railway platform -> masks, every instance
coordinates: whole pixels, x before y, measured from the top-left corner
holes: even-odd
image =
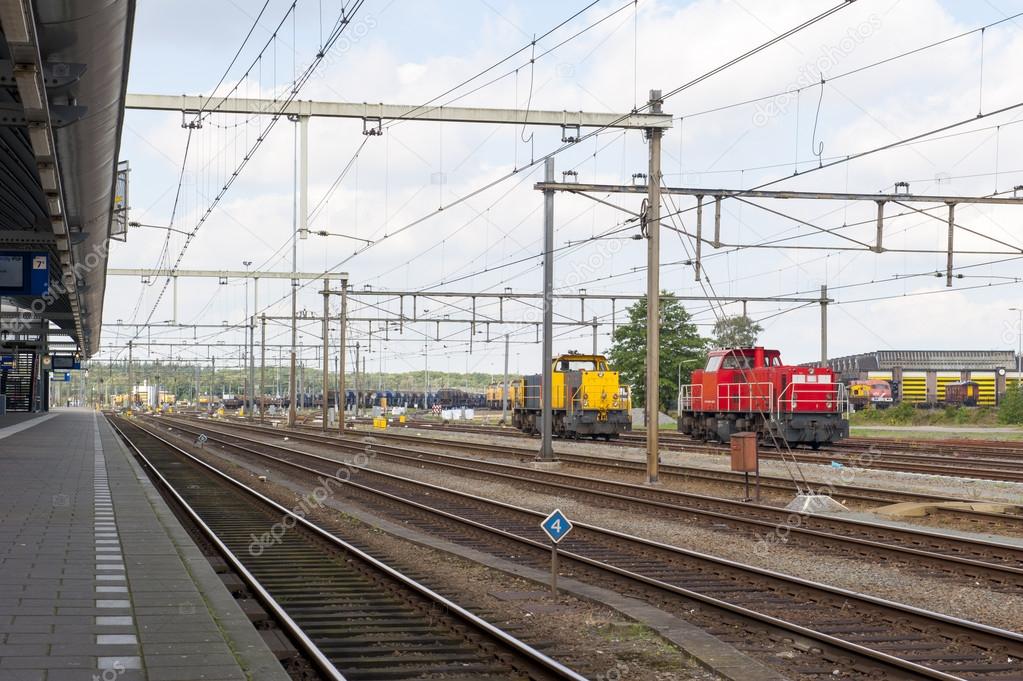
[[[7,437],[25,428],[33,427],[36,419],[41,419],[45,420],[57,414],[53,412],[38,413],[36,412],[7,412],[0,416],[0,438]]]
[[[101,415],[85,409],[58,409],[45,416],[0,419],[0,660],[0,681],[111,681],[242,680],[285,681],[289,678],[266,642]]]

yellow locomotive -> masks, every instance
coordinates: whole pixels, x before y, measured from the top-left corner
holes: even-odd
[[[552,369],[552,431],[556,436],[568,438],[591,437],[609,440],[631,430],[631,397],[628,385],[620,385],[618,372],[610,370],[604,355],[586,355],[570,353],[554,357]],[[542,426],[542,374],[525,376],[512,386],[513,425],[524,432],[538,433]]]
[[[509,381],[509,385],[506,389],[503,383],[493,383],[487,386],[485,390],[485,403],[488,408],[499,410],[503,408],[503,402],[507,394],[508,404],[510,408],[515,402],[517,392],[520,388],[520,380]]]

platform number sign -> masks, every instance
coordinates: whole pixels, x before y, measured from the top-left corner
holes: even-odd
[[[572,530],[573,526],[566,516],[558,509],[556,509],[547,516],[541,524],[542,529],[555,545],[559,542]]]

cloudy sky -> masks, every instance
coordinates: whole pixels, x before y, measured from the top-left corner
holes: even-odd
[[[673,186],[737,189],[755,187],[840,192],[890,192],[902,181],[916,194],[1010,196],[1023,179],[1019,158],[1023,107],[995,113],[1023,102],[1018,72],[1023,42],[1023,0],[860,0],[750,58],[667,98],[663,109],[676,119],[663,138],[664,183]],[[650,88],[669,92],[840,3],[809,1],[655,0],[590,2],[367,0],[300,90],[299,99],[414,104],[434,101],[459,105],[625,113],[644,104]],[[831,292],[829,335],[831,356],[881,349],[1012,348],[1018,340],[1017,324],[1023,206],[958,207],[954,286],[944,286],[947,238],[945,206],[887,207],[883,254],[868,250],[875,237],[875,203],[824,201],[724,201],[721,249],[703,244],[703,281],[696,282],[692,264],[695,199],[673,196],[663,207],[661,288],[686,296],[816,297],[824,283]],[[560,128],[401,121],[368,138],[361,121],[314,118],[310,123],[309,207],[312,228],[373,241],[314,236],[298,243],[298,271],[347,271],[356,290],[535,292],[541,287],[542,195],[532,187],[544,170],[531,162],[562,146]],[[270,1],[246,43],[262,1],[148,1],[139,4],[128,89],[133,93],[214,95],[219,96],[281,97],[315,58],[341,9],[335,0]],[[111,267],[207,269],[289,271],[294,210],[295,123],[277,122],[183,253],[184,234],[138,227],[112,252]],[[190,132],[181,113],[129,111],[121,155],[131,163],[131,220],[191,232],[271,121],[269,117],[211,113]],[[640,209],[641,196],[605,195],[604,204],[559,194],[555,206],[555,282],[560,292],[644,293],[646,248],[630,215]],[[350,340],[373,344],[369,370],[422,369],[427,345],[432,369],[501,371],[504,333],[512,334],[512,371],[538,370],[541,355],[534,328],[499,324],[498,303],[480,298],[471,355],[469,325],[356,323]],[[640,131],[604,130],[555,155],[556,171],[575,170],[581,182],[627,184],[647,167],[647,145]],[[819,305],[752,301],[747,309],[765,328],[761,340],[795,363],[819,356]],[[181,280],[176,315],[181,324],[240,324],[246,311],[244,282],[213,280]],[[165,322],[174,316],[171,292],[162,281],[115,276],[107,285],[105,323]],[[136,339],[156,357],[236,357],[241,330],[154,328]],[[555,307],[558,322],[598,319],[599,348],[609,347],[611,304],[566,302]],[[471,300],[418,297],[419,315],[462,320],[473,315]],[[259,284],[259,311],[273,317],[290,313],[287,281],[263,281]],[[555,351],[590,348],[591,328],[558,326]],[[396,315],[398,300],[365,297],[351,305],[355,317]],[[707,335],[717,315],[740,313],[741,305],[686,304]],[[128,326],[107,326],[102,334],[106,357],[137,333]],[[302,287],[298,306],[315,314],[323,307],[318,282]],[[538,320],[536,308],[507,302],[505,319]],[[319,340],[319,324],[303,323],[310,364]],[[268,344],[287,342],[286,326],[268,326]],[[617,302],[613,319],[623,321],[627,302]]]

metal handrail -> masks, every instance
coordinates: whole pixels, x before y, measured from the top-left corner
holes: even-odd
[[[834,401],[833,413],[847,413],[851,406],[843,383],[789,383],[775,399],[774,394],[774,385],[769,382],[760,382],[750,383],[719,383],[715,410],[723,412],[736,411],[765,411],[772,420],[777,414],[798,409],[799,405],[811,402]],[[681,384],[678,399],[678,412],[692,411],[694,399],[703,399],[703,384]],[[817,386],[816,394],[794,397],[794,386]],[[755,394],[751,389],[742,394],[742,386],[749,388],[758,386],[767,388],[767,394]],[[766,409],[756,406],[758,401],[766,401],[767,405]],[[731,409],[731,401],[738,400],[738,409]]]
[[[847,413],[851,406],[846,393],[844,384],[836,382],[829,383],[790,383],[781,391],[776,402],[778,414],[785,412],[783,405],[787,406],[789,411],[796,411],[799,405],[810,402],[833,401],[834,405],[832,410],[824,413]],[[824,388],[814,394],[803,397],[797,397],[794,390],[795,386]],[[789,390],[793,391],[791,397],[785,397]]]
[[[737,411],[762,412],[766,410],[760,406],[753,407],[755,403],[762,403],[766,400],[768,416],[772,419],[774,415],[773,382],[735,382],[718,384],[718,403],[717,407],[719,411]],[[728,400],[727,406],[731,407],[731,400],[738,400],[738,408],[734,410],[721,408],[722,399]],[[758,386],[767,388],[767,394],[753,394],[752,388]],[[738,388],[738,394],[732,395],[732,387]],[[743,386],[749,388],[744,396],[741,391]],[[747,409],[743,409],[743,399],[747,404]],[[722,389],[725,389],[725,395],[722,397]]]
[[[688,411],[692,409],[694,399],[698,398],[702,400],[703,397],[702,392],[703,387],[702,384],[681,384],[678,399],[678,412]],[[696,391],[697,387],[700,390]],[[684,408],[683,404],[687,405]]]

